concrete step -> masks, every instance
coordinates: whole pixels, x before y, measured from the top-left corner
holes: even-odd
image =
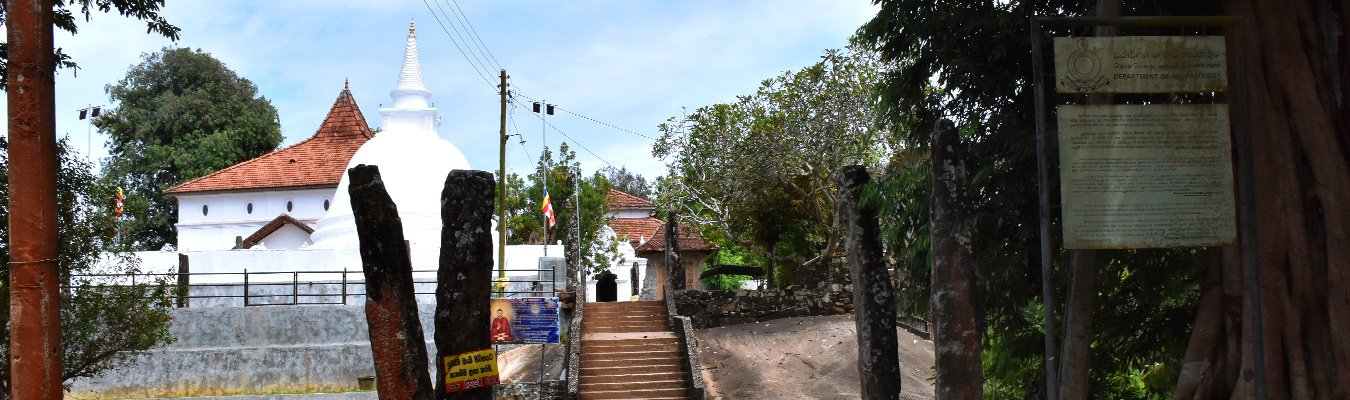
[[[593,312],[586,312],[584,317],[588,320],[595,319],[629,318],[665,318],[667,314],[663,312],[628,311],[616,310],[615,311]]]
[[[615,341],[614,344],[625,343],[641,343],[648,340],[658,339],[663,340],[678,340],[674,333],[669,331],[661,331],[657,332],[616,333],[583,333],[583,342],[590,341]]]
[[[635,374],[644,374],[649,373],[653,374],[662,373],[684,373],[686,369],[682,362],[674,363],[651,365],[625,365],[621,368],[597,367],[583,367],[580,371],[580,376],[584,379],[588,376],[596,375],[601,376],[608,374],[622,373]]]
[[[648,366],[653,367],[672,366],[678,366],[683,364],[683,359],[661,358],[619,359],[587,359],[584,355],[580,363],[580,367],[584,369],[597,368],[627,368]]]
[[[616,360],[638,360],[666,358],[674,360],[681,360],[681,354],[675,350],[669,350],[667,351],[654,351],[622,352],[590,353],[583,353],[581,357],[583,361],[588,359],[595,360],[607,359]]]
[[[664,320],[652,320],[648,321],[636,320],[629,320],[627,321],[603,321],[593,322],[589,321],[583,325],[583,329],[588,328],[621,327],[649,327],[654,329],[652,331],[667,331],[667,325]]]
[[[582,400],[624,399],[682,399],[687,397],[687,389],[683,388],[677,388],[675,389],[651,389],[629,390],[625,389],[615,390],[601,390],[587,391],[583,389],[578,395]]]
[[[586,302],[584,307],[588,310],[592,309],[607,308],[622,308],[645,307],[665,307],[664,301],[657,300],[655,301],[640,301],[618,302]]]
[[[626,382],[600,383],[581,384],[580,390],[584,392],[593,391],[630,390],[628,391],[643,390],[676,389],[683,390],[686,382],[682,379],[660,380],[641,380]]]
[[[598,327],[583,329],[583,334],[604,333],[645,333],[659,331],[659,328],[648,326],[634,326],[626,327],[620,326],[618,327]]]
[[[630,371],[622,371],[626,373],[617,373],[608,375],[592,374],[590,375],[582,374],[581,379],[581,385],[633,382],[668,381],[682,381],[689,375],[684,372],[633,373]]]
[[[622,320],[600,321],[587,321],[583,324],[583,328],[596,327],[623,326],[644,326],[655,327],[657,332],[662,331],[668,331],[668,325],[664,319],[659,320]]]
[[[629,352],[652,351],[675,351],[679,350],[679,346],[678,342],[672,341],[654,341],[642,343],[630,344],[611,344],[600,341],[593,341],[591,342],[583,342],[581,349],[583,353],[590,353]]]
[[[588,323],[601,321],[622,320],[659,320],[664,321],[668,319],[664,313],[636,313],[616,312],[608,313],[593,315],[589,313],[585,314],[585,319]]]

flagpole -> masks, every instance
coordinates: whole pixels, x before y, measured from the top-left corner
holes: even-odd
[[[545,200],[549,199],[547,191],[548,180],[548,176],[551,172],[551,159],[547,157],[548,153],[546,138],[547,123],[546,120],[547,113],[540,109],[542,104],[547,104],[542,102],[535,103],[534,111],[540,113],[541,117],[541,141],[543,145],[543,149],[545,158],[545,168],[543,172],[543,183]],[[548,218],[545,214],[544,219],[544,227],[545,231],[543,253],[546,258],[548,254],[547,252],[550,239],[550,228]]]
[[[545,206],[548,207],[548,211],[544,216],[544,227],[545,231],[543,256],[547,256],[547,250],[550,243],[550,237],[552,216],[554,213],[551,208],[551,204],[548,194],[548,176],[551,172],[551,158],[547,158],[548,152],[546,139],[547,123],[546,119],[547,115],[553,114],[553,105],[546,103],[546,101],[533,102],[533,112],[541,114],[541,141],[544,145],[541,157],[544,157],[545,163],[542,173],[543,191],[545,202]]]

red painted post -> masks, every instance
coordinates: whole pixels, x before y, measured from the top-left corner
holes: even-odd
[[[59,320],[59,280],[56,261],[57,255],[56,182],[57,161],[54,116],[54,76],[52,18],[51,0],[7,0],[6,11],[9,59],[7,81],[9,126],[10,244],[10,371],[13,399],[62,399],[60,327]]]

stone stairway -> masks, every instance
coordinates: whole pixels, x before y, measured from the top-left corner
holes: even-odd
[[[685,353],[681,350],[677,336],[668,329],[666,306],[661,301],[585,303],[582,343],[580,355],[580,398],[584,400],[593,399],[685,399],[691,386]]]

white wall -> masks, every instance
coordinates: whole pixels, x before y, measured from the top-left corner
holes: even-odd
[[[611,209],[610,216],[614,218],[621,218],[625,219],[634,218],[646,218],[651,216],[651,211],[647,209]]]
[[[281,214],[287,214],[301,221],[312,225],[325,214],[325,202],[331,204],[335,188],[321,188],[316,189],[200,194],[177,195],[179,209],[178,234],[178,251],[228,250],[235,247],[235,237],[247,237]],[[247,209],[250,203],[253,207],[252,212]],[[287,210],[288,201],[292,209]],[[204,215],[203,205],[207,207]]]
[[[310,234],[295,225],[287,224],[275,231],[270,235],[263,239],[259,245],[267,249],[299,249],[312,243],[310,239]]]
[[[633,293],[631,286],[631,268],[634,263],[638,263],[638,278],[640,282],[645,282],[647,278],[647,260],[636,256],[633,247],[626,241],[618,241],[617,247],[621,260],[606,269],[617,276],[617,301],[628,301],[635,295],[640,293]],[[617,237],[612,228],[605,226],[597,239],[603,243],[601,248],[608,247],[610,242],[615,241]],[[586,301],[596,301],[596,274],[591,274],[587,282],[587,288]],[[643,290],[639,286],[639,291]]]

